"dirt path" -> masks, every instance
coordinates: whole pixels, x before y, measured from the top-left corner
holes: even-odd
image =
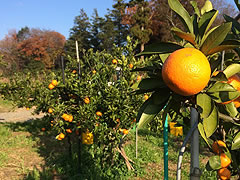
[[[20,108],[18,109],[17,109],[13,111],[0,113],[0,122],[22,122],[37,118],[39,118],[43,117],[43,114],[35,115],[32,114],[34,109],[27,110],[24,108]]]

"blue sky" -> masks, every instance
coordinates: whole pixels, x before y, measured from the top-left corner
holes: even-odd
[[[113,0],[2,0],[0,6],[0,40],[4,38],[8,31],[14,29],[19,30],[23,27],[27,26],[31,28],[38,28],[43,29],[54,30],[62,34],[68,39],[70,29],[73,25],[74,17],[79,15],[80,9],[83,8],[90,18],[94,8],[97,8],[98,12],[100,16],[104,16],[107,12],[107,8],[112,9]],[[226,0],[231,3],[234,3],[234,0]]]
[[[83,8],[90,18],[91,14],[92,15],[94,7],[95,9],[96,7],[100,16],[104,16],[107,12],[107,8],[112,9],[113,0],[2,0],[0,6],[0,40],[4,38],[8,31],[14,29],[19,30],[23,27],[27,26],[31,28],[36,28],[52,30],[56,31],[62,34],[68,39],[70,27],[73,27],[73,23],[75,16],[78,16],[81,8]]]

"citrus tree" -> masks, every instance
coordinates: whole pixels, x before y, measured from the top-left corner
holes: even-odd
[[[28,73],[23,76],[17,75],[9,81],[11,83],[2,84],[1,93],[7,98],[15,102],[18,107],[35,107],[35,113],[44,113],[45,115],[43,126],[38,128],[50,132],[51,135],[55,136],[57,141],[67,141],[70,147],[69,152],[71,156],[75,157],[72,153],[77,154],[81,168],[88,172],[90,168],[94,169],[96,166],[104,172],[107,170],[116,171],[118,168],[123,169],[122,164],[128,161],[127,157],[122,157],[124,149],[122,147],[123,139],[136,122],[137,111],[140,106],[147,97],[147,95],[137,95],[133,93],[134,84],[140,80],[142,75],[136,72],[130,72],[137,66],[141,66],[143,62],[137,62],[134,53],[134,48],[138,45],[132,43],[130,38],[128,38],[128,44],[123,47],[115,47],[110,55],[104,51],[100,52],[94,52],[91,49],[85,53],[79,62],[70,56],[66,57],[67,61],[63,71],[52,72],[49,74],[39,74],[34,78]],[[104,178],[112,175],[111,174],[103,173]],[[127,167],[131,168],[130,163]]]
[[[238,40],[239,34],[239,24],[232,18],[225,16],[226,22],[216,27],[211,27],[218,13],[218,10],[213,9],[210,1],[207,1],[201,10],[198,9],[197,2],[190,1],[195,11],[193,15],[189,14],[178,0],[168,0],[170,8],[175,12],[175,16],[181,19],[185,27],[186,31],[181,30],[176,27],[170,29],[176,38],[176,42],[162,42],[153,44],[146,47],[144,51],[139,54],[139,56],[157,54],[159,58],[154,63],[157,65],[143,67],[139,69],[148,73],[148,77],[137,83],[137,92],[152,92],[150,98],[143,103],[138,113],[137,120],[139,129],[153,119],[162,110],[162,120],[166,119],[167,112],[172,119],[178,117],[184,119],[189,118],[190,111],[190,107],[195,108],[199,114],[198,129],[202,137],[209,147],[210,151],[215,152],[215,155],[210,158],[207,165],[207,169],[213,171],[218,171],[218,177],[222,179],[228,179],[232,176],[239,176],[240,169],[240,134],[239,113],[237,109],[240,93],[238,83],[240,82],[237,74],[240,70],[239,59],[239,51],[240,41]]]

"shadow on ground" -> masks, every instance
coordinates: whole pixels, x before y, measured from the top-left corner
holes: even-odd
[[[86,147],[81,147],[81,161],[78,161],[77,155],[78,153],[78,140],[74,135],[65,138],[62,141],[56,140],[55,136],[51,130],[50,132],[51,126],[47,127],[45,122],[44,124],[44,118],[40,119],[32,119],[28,121],[24,122],[10,123],[4,123],[4,125],[11,129],[14,132],[20,132],[22,131],[31,133],[28,138],[30,138],[37,142],[36,145],[37,152],[39,156],[43,157],[45,162],[44,165],[39,168],[36,167],[26,175],[24,179],[29,180],[43,179],[44,180],[60,180],[69,179],[73,180],[90,179],[102,179],[99,175],[102,170],[95,166],[94,165],[92,157],[88,152]],[[45,127],[45,131],[40,130],[43,127]],[[71,147],[69,141],[69,137],[71,140]]]

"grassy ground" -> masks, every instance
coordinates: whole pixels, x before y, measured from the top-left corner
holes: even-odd
[[[78,169],[72,165],[68,155],[68,148],[66,140],[60,142],[56,141],[55,137],[49,136],[47,131],[44,132],[40,131],[41,123],[40,119],[31,122],[19,123],[8,123],[0,124],[0,179],[12,180],[17,179],[47,179],[82,179],[78,175]],[[138,154],[138,158],[135,157],[135,137],[133,133],[129,135],[124,146],[127,156],[135,162],[134,166],[135,170],[134,175],[123,175],[121,179],[134,179],[138,180],[163,179],[163,139],[161,134],[152,133],[147,130],[143,130],[139,132]],[[178,151],[184,138],[169,136],[169,179],[175,179],[177,159],[178,159]],[[182,179],[189,179],[190,158],[189,147],[187,147],[182,166]],[[201,146],[200,165],[203,170],[210,154],[203,145]],[[216,174],[204,171],[201,179],[216,179]],[[98,177],[94,173],[92,176]]]
[[[14,108],[12,102],[5,100],[4,101],[1,97],[0,100],[0,113],[4,112],[8,112]]]

